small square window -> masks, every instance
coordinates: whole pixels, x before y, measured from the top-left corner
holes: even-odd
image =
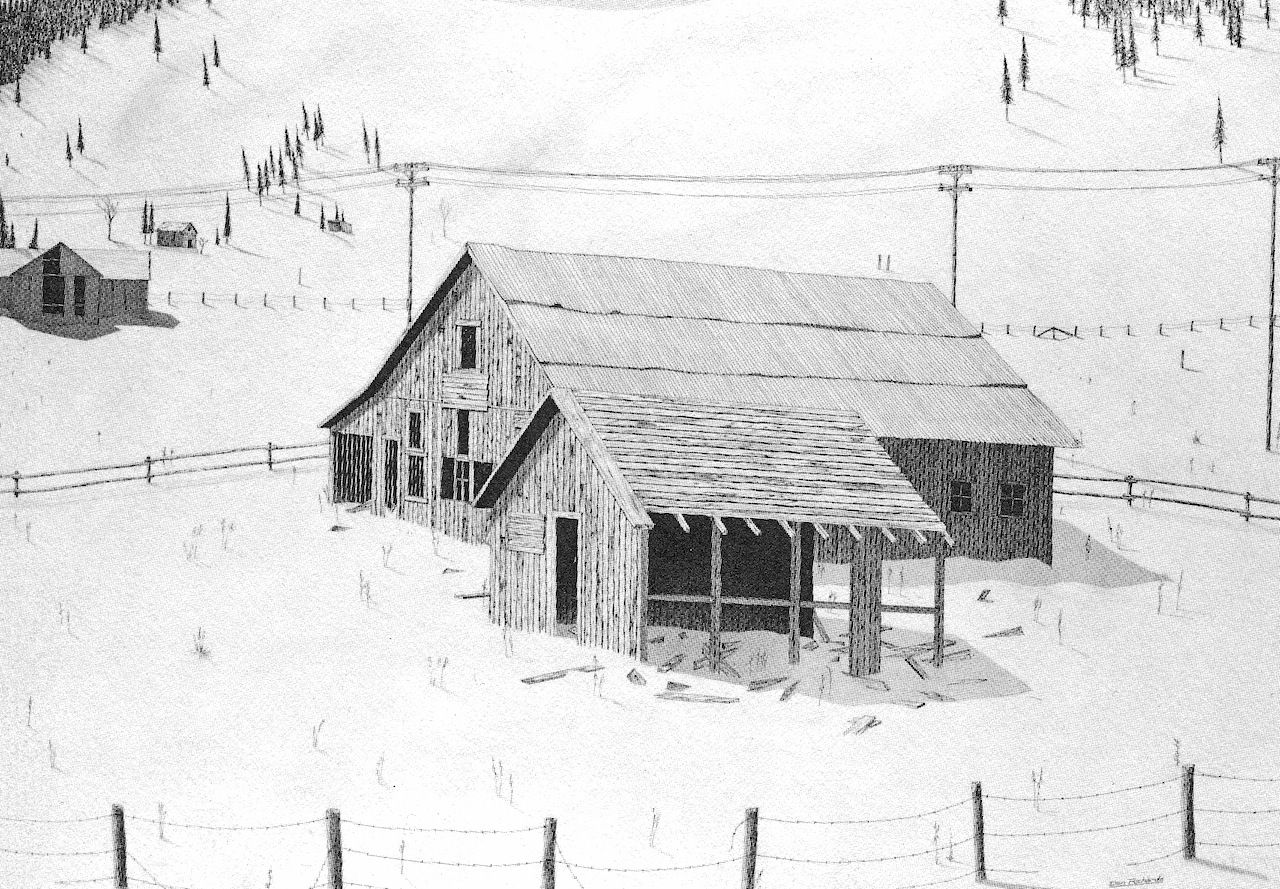
[[[421,498],[425,497],[425,457],[418,455],[409,455],[407,466],[407,493],[409,497]]]
[[[1023,517],[1025,513],[1026,485],[1011,483],[1005,483],[1000,485],[999,515],[1003,517]]]
[[[973,509],[973,483],[965,480],[952,480],[950,487],[950,512],[955,513],[971,513]]]
[[[420,450],[423,444],[422,427],[422,413],[417,411],[410,411],[408,415],[408,424],[407,447],[412,450]]]
[[[478,327],[471,325],[464,325],[459,327],[460,339],[459,368],[464,369],[476,369],[478,365],[478,358],[477,341]]]

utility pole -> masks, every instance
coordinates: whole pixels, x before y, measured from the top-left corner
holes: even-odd
[[[1266,392],[1266,432],[1265,439],[1266,449],[1269,453],[1273,448],[1273,398],[1275,355],[1276,293],[1277,204],[1277,189],[1280,184],[1280,157],[1260,158],[1257,164],[1270,168],[1271,198],[1270,286],[1269,292],[1267,385]]]
[[[959,196],[962,191],[972,192],[972,186],[961,184],[961,177],[972,173],[972,167],[968,165],[960,165],[943,165],[938,168],[938,174],[951,177],[951,185],[939,184],[939,190],[951,192],[953,200],[952,227],[952,286],[951,295],[953,307],[957,305],[958,251],[958,220]]]
[[[429,165],[422,163],[412,162],[395,165],[394,169],[406,174],[406,178],[397,180],[396,186],[408,190],[409,202],[408,275],[408,290],[406,312],[406,326],[412,324],[413,318],[413,261],[414,239],[414,197],[416,189],[420,186],[431,184],[426,180],[418,180],[417,175],[419,170],[424,172],[429,170]]]

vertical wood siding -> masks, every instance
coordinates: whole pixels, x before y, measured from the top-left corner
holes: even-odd
[[[473,265],[463,272],[434,316],[378,391],[331,431],[374,436],[373,512],[387,515],[385,483],[385,439],[399,440],[399,493],[395,515],[472,543],[488,542],[489,513],[465,502],[438,499],[442,458],[456,454],[455,411],[443,408],[447,382],[458,380],[458,321],[478,322],[478,371],[487,379],[487,409],[471,412],[471,459],[497,464],[550,387],[538,363],[510,323],[504,304]],[[422,410],[427,496],[418,501],[406,497],[408,412]]]
[[[631,524],[596,466],[562,417],[557,416],[543,433],[492,511],[490,537],[490,616],[496,623],[516,629],[538,632],[555,632],[555,513],[574,513],[579,519],[579,568],[577,634],[578,643],[639,657],[646,578],[648,530]],[[545,515],[548,543],[542,555],[517,551],[507,545],[509,516]]]

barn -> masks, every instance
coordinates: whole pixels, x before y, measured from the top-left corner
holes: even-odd
[[[103,324],[118,320],[143,318],[147,313],[150,276],[150,253],[126,250],[73,250],[61,242],[45,251],[13,249],[0,250],[0,308],[16,319],[30,323],[75,324]]]
[[[189,249],[196,249],[198,245],[198,231],[192,222],[163,222],[156,229],[156,246]]]
[[[323,424],[331,432],[331,488],[336,501],[354,502],[490,547],[490,615],[497,623],[536,632],[571,632],[582,643],[644,657],[649,627],[682,627],[707,632],[713,658],[725,633],[762,628],[787,635],[793,658],[812,625],[815,562],[848,564],[849,671],[860,676],[879,671],[881,614],[895,609],[933,615],[935,656],[941,657],[946,558],[1052,560],[1052,471],[1054,447],[1075,446],[1074,438],[967,320],[931,284],[623,257],[539,252],[471,243],[368,385]],[[929,607],[883,603],[881,574],[887,562],[930,560],[935,594]]]

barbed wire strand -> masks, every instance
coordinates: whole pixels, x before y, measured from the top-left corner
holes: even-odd
[[[868,819],[815,820],[774,818],[761,816],[759,820],[774,823],[797,825],[809,825],[822,826],[868,824],[889,823],[923,818],[949,811],[969,804],[970,800],[966,799],[929,811],[898,816]]]
[[[924,889],[927,887],[936,886],[959,881],[960,880],[975,876],[977,872],[975,869],[959,875],[939,880],[927,882],[911,884],[904,886],[895,887],[895,889]]]
[[[1139,861],[1126,863],[1126,866],[1133,867],[1152,863],[1166,859],[1174,856],[1183,853],[1184,849],[1180,847],[1168,853]]]
[[[650,867],[622,867],[589,865],[576,862],[569,865],[580,870],[607,873],[660,873],[679,872],[708,869],[734,863],[741,863],[740,856],[716,861],[691,864]]]
[[[557,838],[555,845],[556,853],[560,861],[564,866],[576,885],[581,889],[587,889],[579,877],[574,867],[570,864],[566,858]]]
[[[1182,815],[1182,809],[1172,812],[1152,817],[1119,824],[1096,827],[1069,829],[1057,831],[1047,831],[1008,833],[992,832],[988,831],[983,834],[987,837],[1006,838],[1020,838],[1062,836],[1106,832],[1151,823]]]
[[[833,859],[811,859],[772,855],[761,853],[758,857],[762,859],[793,863],[831,865],[866,864],[901,860],[937,854],[941,846],[916,852],[869,858]],[[963,840],[947,843],[947,848],[954,848],[962,846],[973,841],[971,836]]]
[[[76,851],[47,851],[0,848],[0,854],[6,854],[24,857],[83,857],[114,854],[114,850]]]
[[[266,825],[211,825],[192,823],[182,823],[137,816],[126,816],[126,820],[155,825],[162,825],[167,828],[188,829],[214,831],[263,831],[293,828],[321,823],[327,820],[322,818],[296,822]]]
[[[0,816],[0,822],[54,825],[59,825],[94,822],[109,819],[111,815],[100,815],[61,819],[42,819],[7,816]]]
[[[1280,778],[1272,777],[1255,777],[1231,775],[1198,771],[1195,776],[1216,779],[1246,782],[1265,783],[1280,783]]]
[[[1090,799],[1138,791],[1161,786],[1181,780],[1179,775],[1162,780],[1143,784],[1134,785],[1103,791],[1079,794],[1071,794],[1056,796],[1042,796],[1036,797],[1012,796],[984,793],[983,798],[992,800],[1024,802],[1065,801]]]
[[[542,864],[541,859],[533,861],[488,863],[476,862],[463,862],[422,859],[410,859],[370,852],[363,850],[344,847],[343,851],[348,854],[359,855],[372,858],[413,864],[448,867],[496,869],[500,868],[523,867]]]
[[[402,827],[387,825],[378,825],[348,820],[344,818],[341,822],[345,825],[368,829],[397,832],[439,833],[473,835],[507,835],[528,833],[541,831],[545,828],[541,825],[529,827],[505,829],[464,829],[433,827]]]

